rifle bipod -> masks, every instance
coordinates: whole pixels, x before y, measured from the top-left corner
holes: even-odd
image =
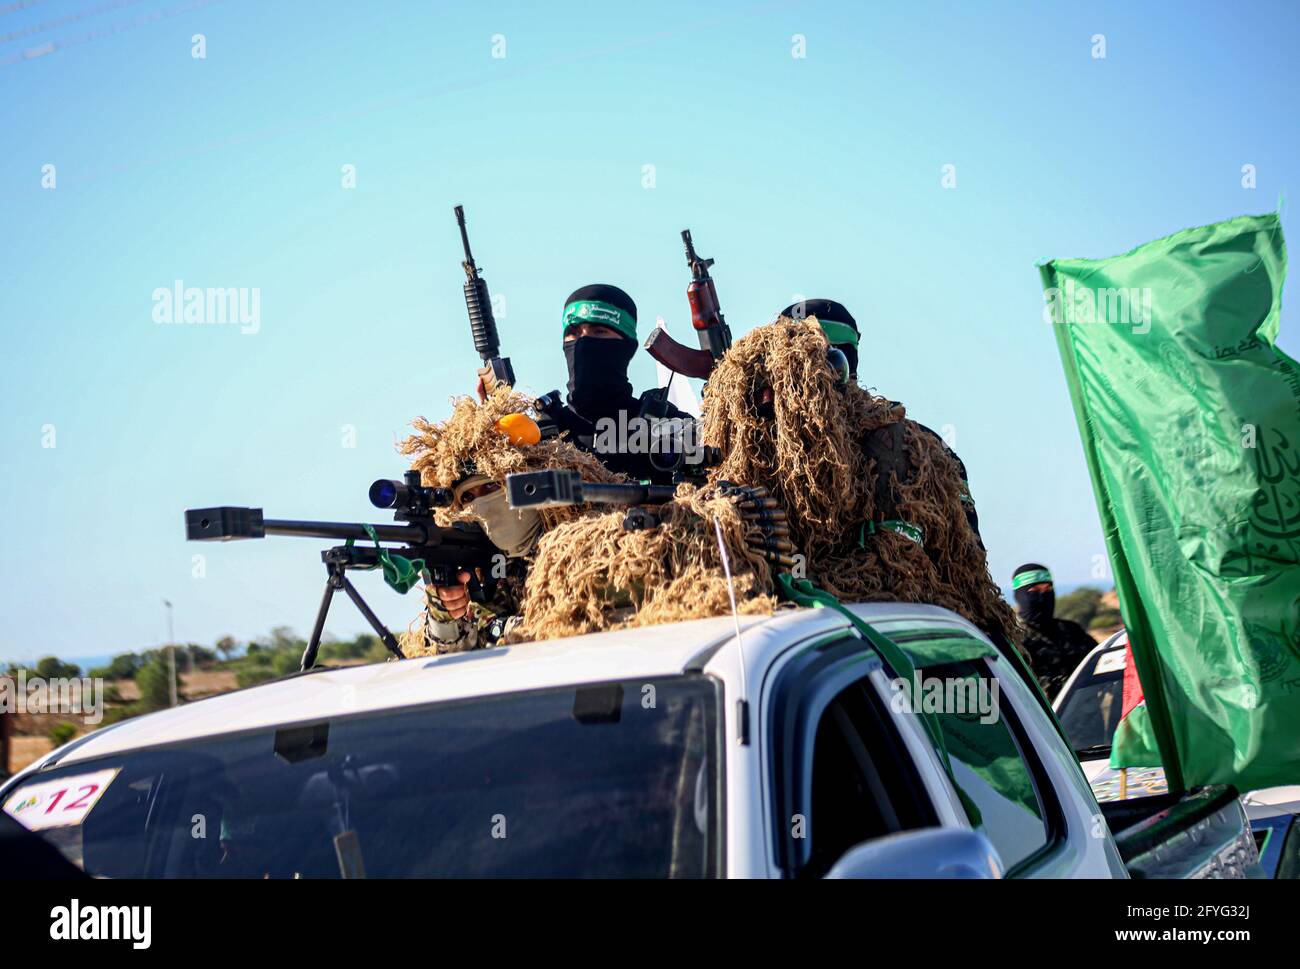
[[[358,548],[349,544],[324,550],[321,555],[327,570],[327,579],[311,637],[300,662],[300,670],[304,671],[314,667],[325,622],[336,590],[342,589],[353,602],[392,654],[398,658],[404,658],[397,640],[368,605],[359,592],[346,576],[347,568],[371,569],[377,565],[376,549]]]

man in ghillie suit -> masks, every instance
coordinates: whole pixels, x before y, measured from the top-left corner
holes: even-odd
[[[828,364],[829,341],[814,316],[801,321],[783,317],[738,339],[709,378],[704,401],[704,441],[722,450],[723,462],[712,472],[717,478],[766,486],[787,515],[790,541],[804,555],[808,579],[845,601],[897,600],[938,604],[968,618],[1003,646],[1015,639],[1017,620],[988,572],[984,549],[963,510],[964,484],[955,460],[942,441],[907,418],[902,405],[874,395]]]
[[[501,552],[501,561],[484,574],[461,573],[455,586],[426,588],[423,615],[400,640],[406,656],[428,655],[729,613],[729,590],[717,537],[720,530],[741,612],[770,612],[775,604],[769,565],[790,564],[788,541],[764,533],[758,519],[782,516],[760,492],[683,486],[679,500],[644,510],[656,526],[644,528],[645,517],[629,527],[628,509],[598,505],[552,506],[517,511],[508,507],[502,487],[509,473],[556,469],[576,471],[588,482],[627,483],[630,479],[609,469],[599,457],[561,438],[538,439],[530,398],[499,386],[480,405],[468,397],[455,400],[451,417],[436,424],[420,417],[413,424],[415,433],[399,445],[426,486],[452,489],[453,505],[435,512],[440,525],[461,519],[478,523]]]
[[[856,320],[847,307],[837,301],[821,298],[803,300],[787,307],[776,315],[800,321],[809,318],[815,318],[832,346],[843,354],[848,363],[850,379],[856,383],[858,374],[860,331]],[[963,484],[962,500],[964,512],[973,531],[979,536],[978,516],[970,488],[966,467],[959,457],[937,433],[923,424],[915,423],[913,427],[943,442],[945,451],[954,461]]]
[[[399,448],[413,458],[411,467],[420,472],[423,485],[453,490],[453,505],[435,512],[441,525],[462,519],[478,523],[501,552],[499,562],[481,575],[462,570],[457,586],[425,588],[425,610],[418,624],[400,639],[406,656],[463,651],[491,646],[502,640],[519,621],[529,558],[543,530],[587,513],[588,509],[559,507],[516,511],[508,507],[502,485],[508,473],[557,468],[579,471],[586,479],[606,482],[626,480],[605,468],[597,458],[562,439],[540,440],[528,413],[532,401],[503,385],[480,404],[467,397],[456,399],[450,418],[437,424],[420,417],[413,424],[415,431]]]
[[[655,517],[655,527],[628,527],[628,509],[597,506],[541,508],[540,535],[519,557],[528,567],[503,611],[521,619],[506,623],[500,634],[451,638],[449,600],[448,590],[431,590],[425,621],[408,655],[728,614],[733,590],[741,613],[766,613],[775,608],[773,570],[792,570],[846,601],[899,600],[939,604],[967,617],[1004,645],[1016,622],[987,571],[983,549],[962,511],[962,479],[940,440],[917,429],[899,406],[848,382],[843,357],[828,359],[829,344],[817,321],[781,320],[738,339],[710,378],[705,395],[705,442],[721,449],[724,457],[703,486],[680,485],[675,502],[641,509]],[[499,430],[502,418],[528,407],[525,398],[498,390],[481,409],[466,399],[441,426],[417,421],[417,433],[403,445],[427,484],[471,490],[465,462],[485,481],[501,483],[508,472],[567,467],[594,481],[621,480],[590,455],[560,440],[517,446]],[[481,518],[482,507],[461,505],[450,513]]]

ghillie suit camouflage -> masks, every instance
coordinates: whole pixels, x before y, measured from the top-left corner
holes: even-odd
[[[517,443],[502,431],[500,422],[511,415],[528,415],[532,400],[502,385],[482,405],[467,396],[455,399],[451,416],[438,424],[419,417],[413,423],[414,433],[399,445],[399,450],[413,458],[411,467],[420,472],[423,485],[453,489],[472,474],[501,482],[509,473],[557,468],[576,470],[589,480],[605,482],[626,480],[606,469],[597,458],[562,439],[552,438],[530,445]],[[475,576],[487,593],[487,602],[471,602],[466,616],[455,620],[437,601],[431,588],[426,588],[423,615],[398,639],[405,655],[414,656],[463,651],[490,645],[506,633],[508,624],[519,616],[527,571],[525,559],[509,559],[497,574]],[[554,507],[540,509],[543,531],[590,513],[588,508]],[[456,520],[475,520],[459,500],[450,507],[434,511],[439,525],[447,525]]]
[[[714,520],[723,534],[740,612],[770,612],[775,605],[768,562],[753,554],[746,540],[756,528],[731,497],[683,485],[677,501],[655,509],[663,521],[654,529],[629,531],[622,526],[628,509],[600,505],[541,508],[542,531],[531,554],[508,562],[504,575],[487,584],[489,601],[472,603],[468,616],[455,620],[426,588],[424,613],[399,640],[406,656],[464,651],[504,641],[521,642],[730,613],[730,600]],[[425,485],[452,488],[470,473],[501,481],[510,473],[556,468],[578,471],[588,481],[615,482],[628,480],[606,469],[596,457],[559,438],[521,446],[502,433],[497,422],[508,415],[529,413],[532,400],[503,386],[483,406],[466,397],[455,401],[452,415],[444,422],[414,421],[415,433],[400,445]],[[440,524],[473,517],[458,504],[436,513]]]
[[[809,579],[846,601],[899,600],[939,604],[1009,638],[1016,629],[1016,618],[989,575],[982,547],[962,511],[963,480],[941,441],[905,418],[904,409],[855,385],[839,386],[827,361],[827,342],[815,320],[780,319],[739,339],[708,380],[703,439],[725,455],[704,486],[681,485],[674,502],[653,509],[663,521],[654,529],[628,531],[623,524],[627,509],[602,506],[543,508],[543,530],[527,560],[527,576],[508,588],[510,602],[483,608],[488,622],[508,612],[519,615],[502,640],[518,642],[728,614],[731,602],[714,522],[723,534],[739,612],[767,613],[776,608],[771,564],[752,550],[759,525],[719,489],[724,482],[764,487],[788,517],[788,537]],[[572,468],[591,481],[618,481],[594,456],[558,439],[519,448],[496,429],[501,416],[528,410],[528,399],[503,388],[481,407],[466,398],[457,402],[451,419],[439,425],[417,420],[416,433],[401,446],[428,485],[450,486],[463,477],[468,460],[482,474],[500,480],[508,473],[549,468]],[[430,601],[422,625],[402,640],[409,655],[482,645],[482,638],[469,637],[454,647],[428,634],[439,618],[436,602]]]
[[[988,572],[984,550],[962,511],[964,488],[957,466],[941,441],[906,418],[903,408],[855,384],[839,385],[826,361],[828,344],[815,318],[798,321],[783,317],[738,339],[710,377],[705,398],[704,441],[723,450],[723,463],[713,471],[716,478],[767,486],[788,515],[791,541],[805,559],[808,579],[845,601],[896,600],[933,603],[955,611],[982,628],[1014,639],[1017,619]]]
[[[653,509],[663,519],[656,528],[628,531],[623,525],[626,509],[596,512],[546,531],[539,541],[526,586],[523,622],[510,636],[511,640],[542,639],[730,614],[730,597],[714,518],[722,532],[739,612],[769,614],[776,605],[768,563],[750,552],[746,539],[753,526],[731,498],[719,495],[714,488],[682,485],[674,501]]]

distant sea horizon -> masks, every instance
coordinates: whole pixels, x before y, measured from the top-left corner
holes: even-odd
[[[162,648],[159,643],[130,649],[123,649],[108,653],[100,653],[77,655],[52,653],[61,660],[78,664],[84,673],[91,669],[108,665],[114,657],[130,652],[138,653],[150,649]],[[1065,595],[1084,587],[1100,588],[1104,593],[1113,588],[1113,583],[1105,582],[1079,582],[1077,583],[1058,583],[1056,587],[1058,596]],[[20,659],[7,657],[0,660],[0,664],[16,663],[26,666],[33,666],[42,657],[52,654],[43,651],[37,654],[24,657]],[[1001,587],[1001,593],[1008,602],[1015,603],[1010,587]]]

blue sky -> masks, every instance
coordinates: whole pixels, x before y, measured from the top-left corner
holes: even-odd
[[[617,282],[637,299],[644,327],[660,314],[684,337],[686,271],[677,234],[688,225],[714,270],[725,313],[738,336],[800,295],[836,297],[854,309],[863,331],[861,378],[937,430],[949,427],[970,474],[995,579],[1029,558],[1050,564],[1063,584],[1089,581],[1104,546],[1034,263],[1043,257],[1108,256],[1181,228],[1275,208],[1279,195],[1300,185],[1299,6],[1293,3],[993,4],[526,4],[131,3],[75,20],[92,2],[0,5],[0,252],[6,275],[0,294],[0,450],[8,553],[0,561],[0,659],[100,655],[165,640],[164,597],[175,603],[178,639],[252,638],[281,623],[308,631],[324,576],[314,542],[290,539],[200,547],[183,542],[183,508],[221,504],[261,505],[271,517],[372,519],[366,486],[403,468],[393,446],[414,415],[444,416],[450,395],[470,390],[476,361],[465,322],[453,204],[466,205],[476,255],[493,292],[507,298],[501,333],[523,384],[539,392],[564,384],[558,320],[564,296],[587,281]],[[156,326],[151,294],[181,278],[187,286],[259,289],[261,328]],[[366,574],[358,582],[384,620],[401,628],[419,609]],[[341,601],[329,629],[350,636],[365,624]],[[1284,308],[1282,346],[1297,355],[1295,298]],[[654,364],[641,353],[632,368],[638,389],[653,382]],[[356,188],[342,189],[342,165],[356,166]],[[941,187],[942,166],[955,165],[957,188]],[[1244,164],[1256,166],[1257,188],[1241,187]],[[56,188],[41,188],[42,166],[55,165]],[[192,35],[204,34],[206,58],[192,57]],[[793,35],[804,35],[807,57],[791,57]],[[1094,34],[1105,35],[1106,58],[1093,58]]]

